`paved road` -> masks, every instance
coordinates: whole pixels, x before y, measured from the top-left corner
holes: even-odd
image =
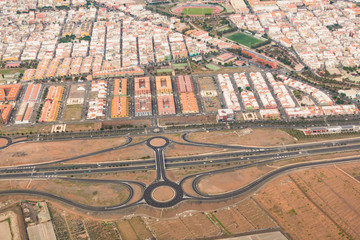
[[[145,203],[151,206],[159,208],[167,208],[173,206],[186,199],[203,200],[219,200],[238,196],[255,190],[273,178],[279,175],[296,169],[334,163],[338,163],[354,161],[359,161],[360,157],[321,161],[300,163],[283,167],[275,170],[252,182],[242,188],[229,193],[214,196],[205,194],[200,192],[197,186],[200,180],[204,177],[213,174],[254,166],[260,164],[265,164],[288,158],[328,153],[360,150],[360,138],[346,139],[304,144],[297,144],[279,147],[273,147],[265,148],[204,143],[191,141],[187,139],[186,133],[182,136],[186,143],[180,143],[172,141],[164,137],[154,137],[131,145],[132,140],[131,136],[123,145],[49,163],[36,164],[18,167],[13,167],[0,169],[0,179],[42,178],[53,178],[66,180],[109,183],[122,184],[129,189],[131,195],[127,200],[120,204],[106,207],[96,207],[80,204],[53,194],[29,190],[10,190],[0,192],[0,195],[9,194],[25,194],[42,196],[57,200],[82,209],[90,211],[111,211]],[[136,145],[142,144],[144,143],[154,151],[155,159],[151,160],[127,161],[111,163],[91,164],[82,164],[70,166],[57,166],[51,164],[64,162],[111,151]],[[147,186],[141,182],[121,180],[77,179],[60,177],[60,176],[127,171],[151,170],[156,169],[157,175],[155,181]],[[171,167],[183,167],[204,164],[211,164],[235,162],[243,162],[253,162],[239,166],[234,166],[202,173],[190,175],[182,179],[179,184],[171,181],[166,177],[166,168]],[[165,159],[164,150],[170,143],[206,147],[213,147],[225,149],[235,149],[240,151],[216,154],[206,154],[198,156],[177,157]],[[153,198],[152,194],[154,190],[161,186],[168,186],[174,190],[176,196],[167,202],[160,202]],[[143,190],[143,196],[134,203],[128,204],[133,197],[134,190],[130,184],[138,184]],[[184,192],[182,186],[185,181],[192,179],[192,184],[193,190],[200,196],[192,196]],[[151,141],[157,138],[166,142],[160,146],[153,146]],[[5,138],[9,141],[7,145],[12,144],[11,139]]]

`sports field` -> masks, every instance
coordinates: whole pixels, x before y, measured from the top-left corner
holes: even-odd
[[[182,12],[185,15],[201,15],[212,14],[213,12],[213,8],[184,8]]]
[[[254,44],[260,43],[264,41],[259,39],[258,39],[251,36],[247,34],[238,32],[240,33],[237,33],[230,35],[225,38],[227,38],[245,46],[250,47]]]

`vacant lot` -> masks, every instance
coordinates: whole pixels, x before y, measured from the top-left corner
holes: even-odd
[[[117,146],[121,145],[125,143],[125,139],[121,137],[119,138],[98,139],[94,140],[77,140],[67,141],[45,142],[40,142],[22,143],[10,146],[10,147],[0,150],[1,160],[0,164],[4,166],[13,165],[18,165],[32,163],[37,163],[50,161],[63,159],[75,156]]]
[[[212,213],[216,220],[223,225],[227,232],[232,234],[237,233],[246,232],[256,230],[270,228],[274,228],[278,226],[261,208],[260,209],[252,199],[246,199],[235,205],[231,207],[219,210]]]
[[[258,192],[254,198],[268,213],[275,218],[283,229],[290,234],[293,239],[356,239],[360,234],[360,222],[358,221],[360,209],[359,203],[360,199],[359,193],[360,189],[359,183],[341,169],[342,165],[303,170],[281,177],[273,181]],[[356,167],[360,167],[359,163],[355,163],[350,166]],[[345,168],[349,166],[345,164]]]
[[[244,45],[248,47],[250,47],[255,44],[257,44],[263,42],[263,40],[261,40],[252,36],[251,35],[239,32],[234,34],[233,34],[226,37],[227,38],[240,44]]]
[[[140,145],[134,146],[108,152],[96,155],[83,158],[68,162],[69,164],[80,163],[84,163],[97,162],[95,163],[104,162],[108,162],[126,160],[148,159],[154,159],[154,151],[150,148],[145,145],[146,144],[142,144]]]
[[[208,219],[204,213],[191,213],[187,214],[181,214],[181,216],[174,219],[157,221],[156,219],[152,219],[147,221],[148,224],[153,231],[156,238],[160,240],[177,239],[188,239],[207,238],[213,236],[218,236],[222,233],[220,229],[213,223]]]
[[[65,110],[63,120],[65,121],[69,121],[80,120],[81,118],[82,109],[83,105],[81,104],[77,104],[75,105],[67,105]]]
[[[202,105],[203,105],[206,112],[216,112],[221,106],[215,84],[213,78],[207,77],[202,77],[204,78],[199,78],[197,79],[197,83],[198,83],[201,96]]]
[[[81,203],[88,205],[97,206],[107,206],[119,204],[127,199],[129,195],[129,190],[121,184],[105,183],[100,183],[77,181],[51,180],[41,181],[11,180],[13,181],[1,181],[0,189],[3,190],[20,189],[24,189],[40,191],[49,193],[63,197]]]
[[[145,223],[142,218],[138,217],[136,217],[129,220],[121,220],[117,222],[117,226],[121,235],[122,239],[151,239],[153,236],[147,227]]]
[[[239,170],[235,171],[216,174],[214,174],[205,177],[198,183],[198,187],[201,192],[208,194],[219,194],[235,190],[240,188],[251,182],[261,176],[272,170],[272,168],[265,166],[256,166],[258,167],[253,167]]]
[[[188,139],[194,141],[210,143],[223,144],[234,145],[257,146],[279,146],[285,144],[291,144],[296,143],[295,139],[291,136],[283,131],[276,129],[246,129],[237,131],[231,130],[221,131],[207,132],[196,132],[188,134]]]

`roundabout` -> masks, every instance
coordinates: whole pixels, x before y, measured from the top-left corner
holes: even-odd
[[[183,191],[181,187],[177,184],[173,182],[169,181],[164,181],[160,182],[155,182],[151,184],[145,189],[144,194],[144,198],[147,204],[154,207],[161,208],[165,208],[170,207],[175,205],[183,200]],[[160,190],[166,190],[167,194],[163,196],[160,194],[163,192],[157,192]]]
[[[175,196],[175,190],[172,188],[168,186],[162,186],[155,188],[152,193],[152,198],[158,201],[159,202],[167,202],[172,200]]]
[[[170,142],[168,138],[163,137],[159,136],[160,137],[155,137],[149,138],[146,142],[147,146],[153,149],[160,148],[160,149],[164,148],[169,145]]]

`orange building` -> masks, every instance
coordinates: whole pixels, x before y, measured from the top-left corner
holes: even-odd
[[[129,100],[127,94],[127,79],[115,79],[114,84],[114,96],[112,100],[112,104],[111,117],[112,118],[129,117]]]
[[[138,77],[134,79],[134,89],[135,95],[142,95],[151,94],[150,83],[150,78],[148,77]]]
[[[156,84],[157,94],[166,93],[172,93],[172,89],[171,78],[170,76],[157,76],[156,79]]]
[[[174,102],[174,98],[172,94],[168,94],[170,95],[162,95],[157,97],[158,109],[158,113],[159,115],[163,115],[176,114],[175,106]]]
[[[10,85],[1,85],[0,88],[0,101],[16,101],[18,96],[20,92],[21,86],[21,84],[12,84]]]
[[[248,56],[252,57],[252,59],[265,65],[268,65],[275,69],[277,68],[277,62],[273,60],[272,60],[267,57],[263,55],[250,50],[248,50],[244,48],[242,48],[241,53]]]
[[[197,102],[195,96],[193,92],[189,92],[191,93],[181,93],[180,96],[182,107],[182,111],[184,114],[189,113],[198,113],[199,111]]]
[[[0,105],[0,110],[1,116],[0,123],[7,124],[11,114],[12,109],[12,105],[8,104],[2,104],[4,105]]]
[[[60,107],[64,89],[62,86],[50,86],[49,89],[45,102],[43,106],[39,122],[49,122],[56,121]]]

